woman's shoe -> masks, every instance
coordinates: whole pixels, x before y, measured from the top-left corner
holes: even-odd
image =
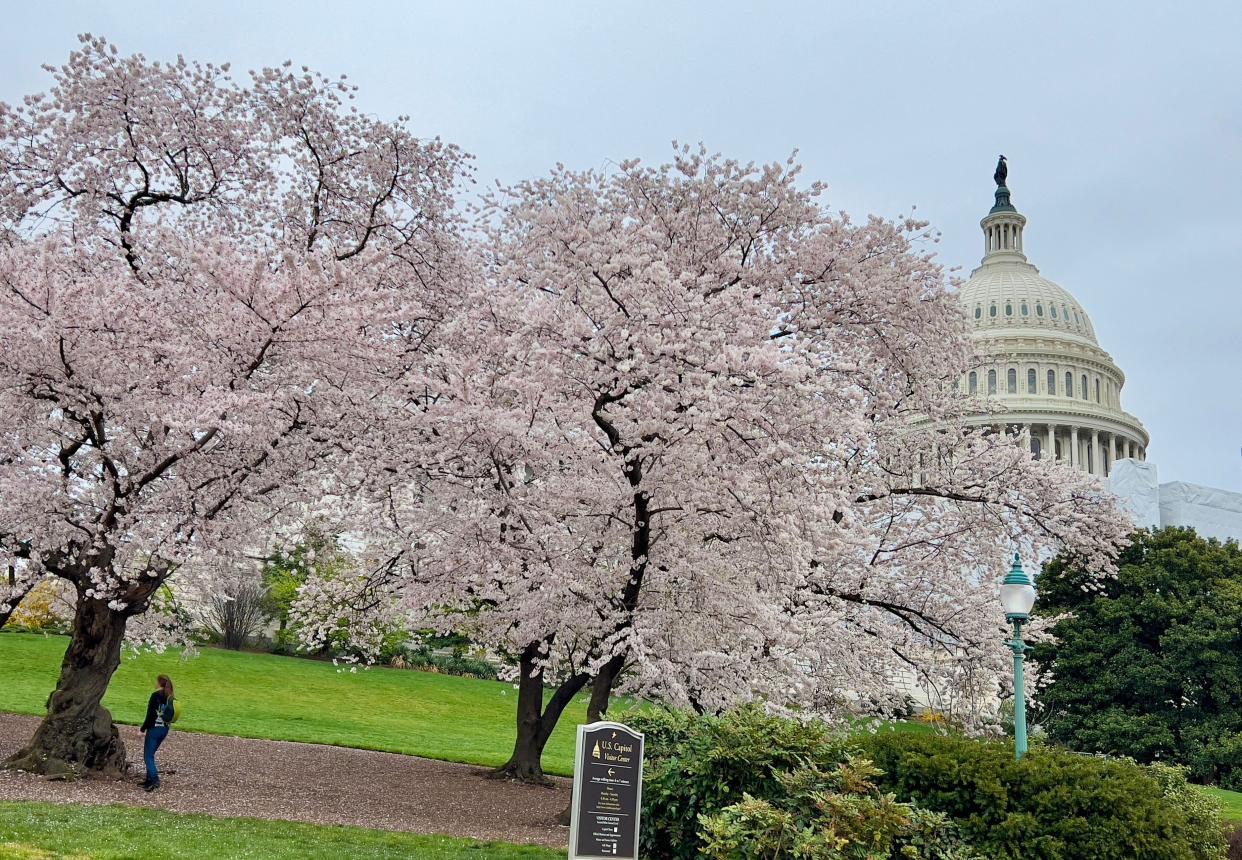
[[[143,787],[146,792],[150,793],[154,792],[160,788],[160,784],[157,780],[156,782],[150,782],[146,783]]]

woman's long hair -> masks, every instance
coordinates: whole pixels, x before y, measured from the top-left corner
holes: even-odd
[[[157,684],[166,697],[166,701],[172,701],[174,697],[174,691],[173,684],[168,676],[160,674],[157,678]]]

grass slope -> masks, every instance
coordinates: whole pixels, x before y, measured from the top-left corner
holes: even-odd
[[[0,856],[36,860],[134,860],[156,856],[164,860],[232,860],[252,857],[267,860],[387,860],[394,857],[416,857],[422,860],[553,860],[565,854],[545,848],[433,836],[429,837],[351,827],[310,825],[297,823],[208,817],[113,806],[88,807],[9,802],[0,804]]]
[[[515,736],[516,691],[511,684],[414,671],[377,668],[349,673],[326,662],[207,648],[187,660],[178,652],[125,654],[104,701],[118,722],[140,724],[157,673],[169,674],[186,709],[179,730],[374,749],[494,767],[507,761]],[[0,633],[0,710],[43,716],[47,697],[54,687],[67,641],[66,637]],[[543,763],[549,773],[572,775],[575,724],[585,720],[586,697],[572,703],[546,748]]]

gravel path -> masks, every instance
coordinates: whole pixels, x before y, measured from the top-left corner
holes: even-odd
[[[401,755],[318,745],[172,732],[159,752],[163,788],[154,794],[144,793],[137,783],[143,775],[141,738],[135,727],[120,726],[136,779],[126,782],[87,780],[71,783],[50,781],[31,775],[0,771],[0,800],[30,800],[82,804],[114,804],[233,817],[276,819],[323,824],[342,824],[424,834],[442,834],[566,848],[569,830],[555,826],[555,816],[569,804],[569,780],[557,779],[552,789],[487,779],[480,768]],[[37,718],[0,713],[0,760],[8,756],[33,734]]]

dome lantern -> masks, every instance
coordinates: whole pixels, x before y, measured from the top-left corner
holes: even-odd
[[[1027,219],[1017,211],[1010,199],[1010,191],[1007,186],[1007,165],[1005,157],[1001,154],[994,176],[997,185],[993,207],[980,223],[985,235],[985,253],[982,263],[1008,261],[1027,262],[1023,251],[1023,230]]]

